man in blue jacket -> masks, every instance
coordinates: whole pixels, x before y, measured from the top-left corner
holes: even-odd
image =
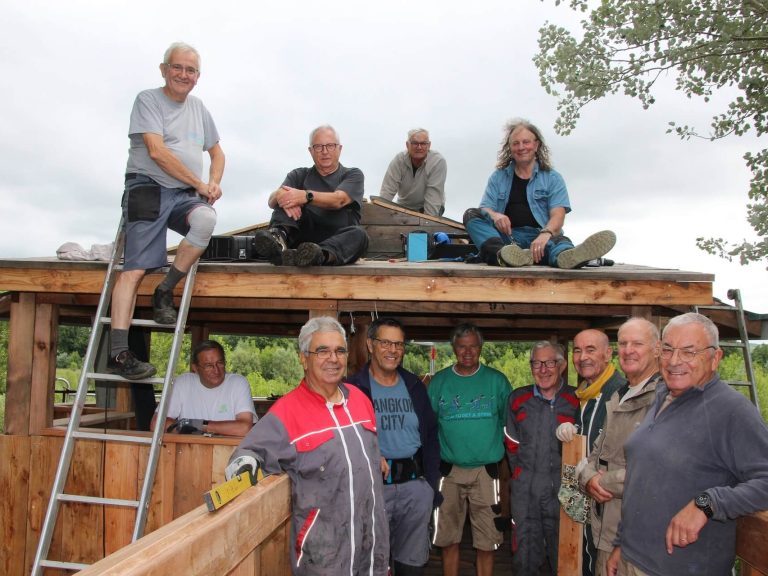
[[[348,381],[362,390],[371,400],[375,410],[382,462],[384,504],[390,527],[390,548],[395,576],[420,576],[429,557],[429,541],[428,526],[433,503],[437,504],[440,454],[437,432],[437,421],[429,401],[424,383],[415,375],[400,366],[405,351],[405,336],[401,322],[390,318],[379,318],[370,325],[366,342],[370,361]]]

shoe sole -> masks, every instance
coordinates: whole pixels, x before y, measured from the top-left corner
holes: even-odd
[[[311,243],[301,243],[296,250],[295,266],[304,267],[316,265],[322,265],[323,258],[322,249],[317,244]]]
[[[155,311],[153,316],[153,320],[158,324],[165,325],[175,325],[177,322],[178,316],[175,310],[164,310],[160,311]]]
[[[602,257],[610,251],[614,246],[616,242],[616,236],[614,232],[606,230],[591,235],[583,242],[572,249],[562,252],[557,259],[558,267],[562,269],[574,269],[582,266],[591,260]]]
[[[109,367],[108,372],[119,376],[127,380],[137,380],[149,378],[155,375],[157,371],[155,367],[147,363],[148,368],[144,372],[137,374],[130,375],[126,375],[122,373],[119,367]]]
[[[530,249],[523,249],[513,243],[509,245],[505,246],[499,251],[499,264],[508,267],[520,267],[533,265],[533,256]]]

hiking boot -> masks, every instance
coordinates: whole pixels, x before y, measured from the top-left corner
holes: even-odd
[[[530,249],[523,249],[515,244],[509,244],[500,249],[497,255],[499,265],[509,267],[520,267],[533,265],[534,261],[533,256]]]
[[[324,264],[325,260],[324,254],[320,246],[314,243],[308,242],[304,242],[299,245],[296,250],[295,265],[300,267],[313,266],[319,266]]]
[[[256,232],[253,239],[253,248],[260,257],[267,260],[271,263],[277,265],[282,264],[282,253],[288,249],[285,237],[279,229],[275,228],[271,228],[268,230],[261,230]]]
[[[296,266],[297,253],[297,249],[287,249],[282,252],[282,262],[281,262],[283,266]]]
[[[127,350],[120,353],[115,357],[110,359],[108,368],[111,372],[120,376],[128,380],[138,380],[152,377],[156,372],[156,368],[151,364],[137,359],[132,351]]]
[[[153,294],[153,318],[156,323],[164,325],[175,325],[177,321],[177,312],[174,308],[173,303],[173,293],[169,290],[163,290],[158,287]]]
[[[604,230],[591,235],[580,244],[571,249],[566,250],[560,253],[557,258],[557,262],[558,268],[565,269],[573,269],[582,267],[589,261],[595,259],[600,258],[610,251],[614,246],[616,242],[616,236],[614,232],[608,230]]]

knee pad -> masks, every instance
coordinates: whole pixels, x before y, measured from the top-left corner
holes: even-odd
[[[192,211],[188,217],[189,230],[185,238],[191,244],[199,248],[206,248],[212,235],[216,222],[217,217],[214,209],[207,206],[200,206]]]
[[[463,216],[463,223],[466,229],[467,224],[470,220],[479,218],[480,219],[484,218],[484,213],[480,209],[476,208],[471,208],[466,210]]]

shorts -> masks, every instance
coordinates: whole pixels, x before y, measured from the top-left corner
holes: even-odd
[[[427,481],[421,477],[404,483],[384,485],[383,489],[384,505],[388,520],[390,536],[390,551],[392,559],[405,565],[420,566],[426,564],[429,558],[429,524],[434,496],[434,491]]]
[[[498,509],[499,497],[499,482],[490,476],[485,466],[465,468],[453,464],[449,474],[441,479],[440,490],[444,499],[441,505],[435,512],[435,534],[433,542],[436,546],[443,547],[461,542],[468,504],[474,548],[484,551],[492,551],[497,549],[503,541],[503,535],[496,527],[495,519],[498,515],[494,508]]]
[[[165,188],[147,176],[139,174],[127,174],[122,202],[125,232],[124,270],[146,270],[163,267],[168,264],[167,251],[167,232],[168,228],[184,236],[189,231],[188,216],[191,211],[200,206],[210,206],[207,202],[200,197],[193,188]]]

